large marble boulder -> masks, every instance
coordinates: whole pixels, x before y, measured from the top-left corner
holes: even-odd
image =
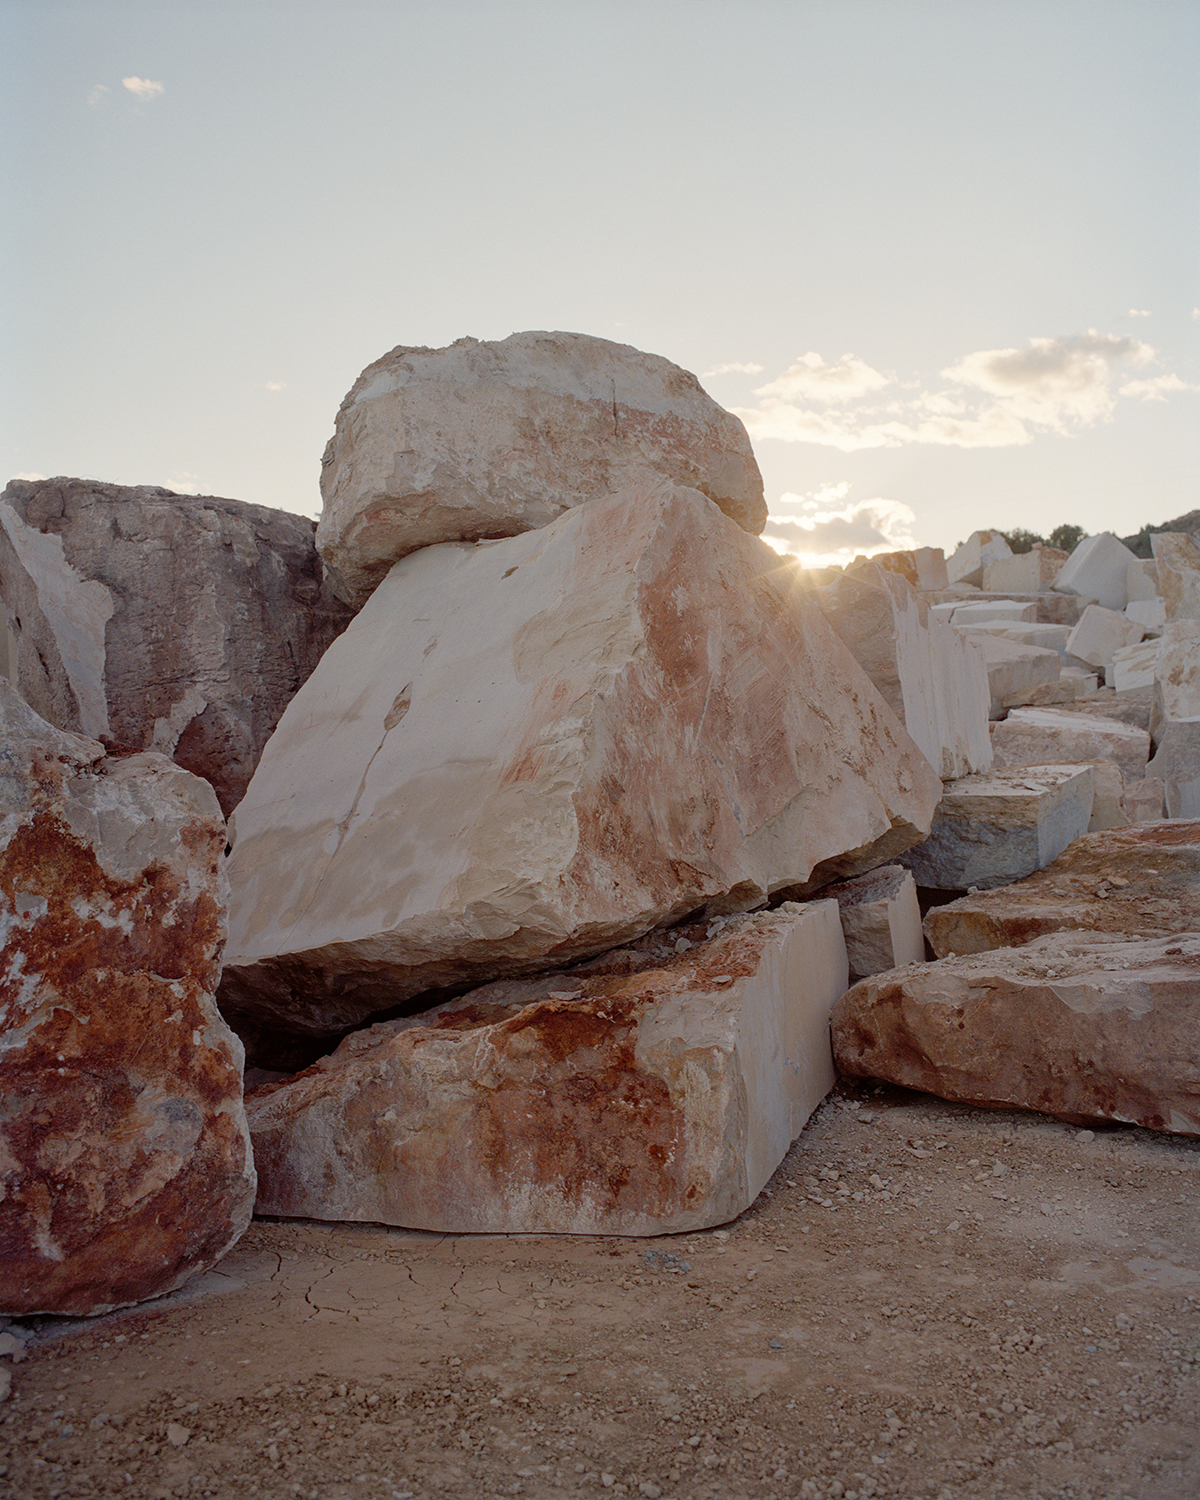
[[[1047,867],[1004,887],[970,894],[929,910],[923,928],[937,958],[1021,945],[1052,932],[1077,929],[1107,932],[1132,937],[1157,937],[1185,931],[1200,931],[1200,820],[1143,822],[1079,836]]]
[[[1200,1134],[1200,933],[1137,940],[1095,932],[1060,932],[1021,946],[919,965],[861,981],[839,1000],[832,1017],[833,1050],[839,1070],[848,1076],[877,1078],[952,1100],[993,1107],[1016,1107],[1039,1111],[1079,1124],[1112,1120],[1192,1136]]]
[[[0,595],[16,640],[16,685],[35,711],[59,728],[89,736],[121,750],[156,750],[213,784],[226,815],[240,801],[262,748],[284,708],[353,612],[327,588],[314,540],[314,523],[306,518],[229,499],[175,494],[167,490],[61,478],[35,482],[11,481],[0,500]]]
[[[256,1184],[242,1101],[242,1049],[213,1002],[225,933],[224,825],[211,787],[154,752],[113,760],[96,741],[59,731],[38,718],[4,681],[0,686],[0,1097],[0,1312],[94,1314],[165,1293],[218,1261],[249,1224]]]
[[[1150,727],[1156,751],[1147,768],[1147,776],[1163,780],[1168,817],[1190,819],[1200,817],[1200,618],[1181,616],[1167,621],[1155,660]]]
[[[1167,619],[1200,618],[1200,544],[1192,534],[1167,532],[1150,535],[1157,577]]]
[[[656,476],[702,492],[743,527],[758,535],[767,521],[762,479],[743,424],[706,395],[695,376],[659,356],[599,338],[568,332],[523,332],[494,343],[466,337],[443,349],[397,347],[364,370],[342,403],[323,461],[321,488],[325,504],[316,541],[345,598],[360,605],[396,561],[418,548],[447,541],[505,537],[546,525],[571,507],[619,491],[635,480]]]
[[[655,1234],[698,1229],[730,1220],[753,1202],[834,1080],[828,1033],[830,1007],[846,986],[846,957],[835,902],[824,900],[674,929],[565,973],[494,983],[418,1017],[383,1023],[353,1034],[332,1054],[290,1080],[261,1086],[246,1096],[260,1178],[258,1210],[269,1215],[378,1222],[446,1232]]]
[[[996,766],[1002,768],[1108,759],[1116,762],[1126,780],[1133,782],[1144,777],[1150,752],[1150,736],[1147,731],[1119,720],[1097,716],[1083,716],[1063,709],[1047,708],[1021,708],[1013,710],[993,728],[992,743]]]
[[[989,735],[989,692],[987,671],[981,650],[937,618],[902,574],[871,562],[859,563],[815,592],[817,601],[827,620],[942,778],[948,780],[989,769],[993,761]]]
[[[936,774],[830,628],[793,570],[699,494],[661,481],[571,510],[547,527],[498,542],[427,547],[397,563],[285,712],[233,822],[231,931],[221,1002],[245,1038],[257,1027],[335,1039],[368,1016],[432,989],[546,969],[598,953],[691,912],[750,910],[774,893],[804,893],[833,878],[873,868],[925,836],[942,788]]]

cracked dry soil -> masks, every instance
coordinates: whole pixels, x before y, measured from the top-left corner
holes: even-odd
[[[817,1113],[756,1205],[726,1230],[653,1240],[450,1236],[310,1221],[258,1221],[217,1270],[171,1298],[93,1320],[22,1319],[9,1329],[29,1342],[0,1415],[0,1492],[27,1500],[65,1495],[336,1500],[424,1500],[428,1496],[791,1497],[879,1497],[1191,1500],[1200,1493],[1200,1240],[1196,1212],[1200,1143],[1122,1127],[1089,1133],[1031,1114],[979,1111],[890,1088],[842,1085]]]

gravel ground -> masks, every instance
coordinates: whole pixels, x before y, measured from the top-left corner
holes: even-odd
[[[821,1107],[754,1208],[723,1230],[654,1240],[434,1235],[365,1226],[258,1220],[220,1268],[169,1299],[95,1320],[24,1319],[9,1324],[0,1346],[11,1357],[12,1394],[0,1410],[0,1493],[28,1500],[64,1495],[277,1497],[281,1500],[425,1500],[425,1496],[635,1496],[706,1500],[825,1496],[993,1500],[1194,1500],[1200,1493],[1200,1224],[1196,1212],[1200,1143],[1126,1128],[1084,1132],[1036,1115],[976,1110],[893,1089],[844,1085]]]

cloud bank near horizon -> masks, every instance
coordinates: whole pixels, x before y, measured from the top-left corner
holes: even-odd
[[[915,545],[912,530],[917,517],[909,506],[880,496],[851,502],[849,481],[826,485],[804,495],[785,494],[772,506],[762,537],[779,552],[796,556],[808,566],[846,565],[856,555],[908,549]]]
[[[810,350],[777,377],[754,390],[758,406],[734,409],[753,439],[818,443],[846,452],[919,443],[968,448],[990,448],[1026,445],[1042,434],[1069,436],[1112,417],[1118,399],[1165,401],[1169,395],[1200,390],[1171,373],[1132,379],[1121,371],[1142,371],[1159,361],[1154,347],[1132,336],[1103,334],[1093,329],[1078,335],[1030,338],[1028,348],[980,350],[966,355],[940,372],[945,385],[935,390],[877,369],[851,352],[832,362]]]

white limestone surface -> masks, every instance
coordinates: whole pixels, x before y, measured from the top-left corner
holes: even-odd
[[[1147,767],[1147,776],[1163,780],[1168,818],[1200,818],[1200,619],[1182,617],[1169,621],[1161,638],[1155,666],[1154,696],[1151,713],[1151,732],[1156,745],[1155,755]]]
[[[975,531],[946,561],[948,580],[951,586],[965,585],[982,587],[985,570],[990,564],[1012,556],[1011,548],[1001,533],[989,530]]]
[[[1001,718],[1007,708],[1022,701],[1026,695],[1040,685],[1054,683],[1059,679],[1061,660],[1058,652],[1025,645],[990,634],[979,633],[972,636],[982,653],[987,673],[990,718]]]
[[[1135,555],[1110,531],[1082,539],[1059,572],[1053,586],[1055,591],[1089,597],[1107,609],[1115,611],[1122,611],[1128,602],[1128,576],[1130,563],[1136,560]]]
[[[1068,637],[1067,651],[1082,663],[1094,667],[1107,667],[1112,661],[1115,652],[1121,648],[1141,641],[1145,633],[1144,626],[1121,611],[1094,604],[1088,606]]]
[[[767,521],[762,479],[743,423],[709,397],[694,375],[659,356],[603,339],[567,332],[522,332],[493,343],[466,337],[443,349],[397,347],[365,369],[343,401],[323,461],[321,488],[324,506],[317,534],[317,546],[346,600],[360,605],[396,560],[423,546],[449,541],[504,537],[544,526],[568,509],[615,492],[640,479],[663,478],[700,491],[742,526],[756,535]]]
[[[1160,592],[1167,619],[1200,618],[1200,544],[1190,533],[1152,533],[1151,540]]]
[[[660,482],[573,509],[547,527],[501,541],[425,548],[398,563],[288,707],[233,821],[231,929],[222,994],[229,1015],[259,1017],[325,1037],[430,988],[549,968],[604,950],[691,911],[749,910],[769,896],[875,867],[925,835],[942,787],[935,771],[827,624],[791,568],[697,493]]]
[[[1144,729],[1118,720],[1081,714],[1066,709],[1024,707],[1011,710],[1005,720],[995,725],[992,732],[992,743],[997,767],[1088,761],[1101,759],[1114,760],[1127,780],[1135,781],[1144,777],[1150,752],[1150,736]]]
[[[1159,646],[1158,637],[1121,648],[1114,652],[1113,661],[1106,670],[1107,684],[1121,694],[1153,686]]]

